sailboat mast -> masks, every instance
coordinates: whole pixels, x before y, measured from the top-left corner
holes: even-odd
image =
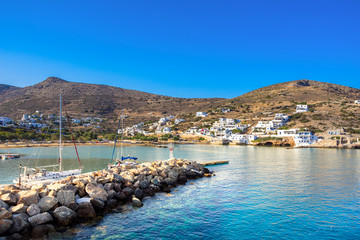
[[[62,169],[62,163],[61,165],[62,157],[62,95],[60,92],[60,111],[59,128],[59,170],[61,173]]]
[[[121,157],[123,157],[123,138],[124,124],[124,112],[122,109],[121,116],[122,129],[121,134]]]

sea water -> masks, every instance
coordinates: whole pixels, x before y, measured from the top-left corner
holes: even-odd
[[[220,160],[229,160],[230,164],[208,167],[216,172],[215,177],[188,181],[187,185],[177,187],[169,194],[160,193],[153,197],[144,200],[144,207],[137,209],[124,207],[123,211],[107,215],[101,220],[92,225],[80,225],[69,231],[63,233],[63,237],[70,239],[306,239],[358,239],[360,234],[360,185],[359,181],[360,159],[360,151],[347,149],[292,149],[269,147],[191,145],[176,145],[174,153],[175,157],[194,160],[201,162]],[[0,163],[1,183],[8,183],[16,174],[19,161],[34,163],[47,163],[57,155],[57,148],[44,148],[39,158],[31,160],[33,148],[11,150],[26,155],[22,160],[9,160]],[[106,167],[111,157],[111,146],[83,146],[78,149],[86,171],[91,171]],[[169,149],[138,146],[127,147],[127,152],[143,161],[166,160],[169,154]],[[68,167],[76,166],[76,160],[67,153],[64,161]]]

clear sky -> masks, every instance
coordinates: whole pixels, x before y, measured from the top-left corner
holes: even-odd
[[[98,1],[60,0],[33,1],[1,0],[0,5],[0,83],[23,87],[35,84],[51,76],[56,76],[69,81],[104,84],[176,97],[219,97],[232,98],[261,87],[281,82],[299,79],[308,79],[335,83],[360,88],[360,0],[245,0],[222,1],[170,0]]]

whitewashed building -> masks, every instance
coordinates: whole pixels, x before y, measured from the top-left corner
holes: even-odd
[[[5,117],[0,117],[0,126],[7,126],[9,124],[14,122],[11,118]]]
[[[355,100],[354,103],[356,104],[360,104],[360,100]]]
[[[318,137],[311,132],[309,131],[300,131],[302,132],[298,132],[296,136],[293,137],[293,138],[295,142],[296,146],[307,146],[316,143],[318,139]]]
[[[185,119],[175,119],[175,124],[178,124],[185,121]]]
[[[207,117],[208,115],[208,113],[204,112],[197,112],[196,115],[198,117]]]
[[[308,106],[306,105],[297,105],[296,110],[297,113],[306,112],[308,111]]]

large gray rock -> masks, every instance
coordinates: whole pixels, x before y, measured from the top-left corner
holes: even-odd
[[[104,190],[107,191],[113,190],[113,183],[105,183],[104,186]]]
[[[46,196],[46,197],[40,199],[40,200],[37,204],[39,207],[41,211],[41,212],[45,212],[49,210],[53,207],[58,203],[58,199],[54,197],[50,196]]]
[[[111,209],[115,208],[117,205],[117,201],[114,199],[110,199],[106,202],[106,206],[110,208]]]
[[[31,204],[27,209],[27,211],[26,209],[28,215],[31,216],[33,216],[39,214],[41,211],[38,205],[36,204]]]
[[[139,188],[137,188],[134,193],[135,197],[139,199],[142,199],[143,195],[143,191]]]
[[[0,235],[4,233],[8,230],[9,230],[11,226],[13,223],[14,222],[8,219],[1,219],[0,222]]]
[[[104,200],[103,202],[101,199],[95,198],[91,198],[90,202],[93,206],[95,209],[103,209],[105,206]]]
[[[51,215],[47,212],[43,212],[45,213],[41,213],[28,218],[28,220],[30,223],[32,227],[46,223],[53,221],[53,219]]]
[[[113,196],[117,193],[113,190],[109,190],[108,192],[107,190],[108,196],[107,200],[108,199],[111,199],[115,197]]]
[[[107,200],[108,194],[105,190],[99,187],[92,184],[87,184],[85,189],[88,194],[91,198],[98,198],[105,202]]]
[[[1,200],[10,205],[16,205],[17,201],[17,199],[15,195],[15,194],[10,193],[6,193],[6,194],[1,195],[0,200]]]
[[[13,224],[9,230],[9,234],[19,233],[26,229],[30,227],[30,223],[28,221],[29,216],[25,213],[20,213],[22,214],[14,215],[12,220],[13,222]]]
[[[76,211],[78,217],[81,218],[91,218],[96,217],[96,214],[94,209],[91,203],[89,202],[82,202],[78,205],[78,209]]]
[[[8,210],[4,208],[0,208],[0,220],[5,219],[10,219],[11,221],[12,217],[12,213],[8,211]]]
[[[79,189],[75,186],[71,184],[67,184],[59,188],[62,190],[70,190],[74,192],[75,195],[78,190]]]
[[[177,184],[177,180],[174,178],[165,178],[164,181],[168,186],[173,186],[174,188]]]
[[[70,224],[76,217],[76,212],[71,209],[65,206],[61,206],[61,207],[56,208],[53,214],[59,225],[61,225],[65,226]]]
[[[3,207],[1,208],[9,209],[9,205],[4,202],[5,201],[0,200],[0,208]]]
[[[28,207],[29,206],[27,206],[22,203],[20,204],[19,204],[15,206],[10,207],[9,210],[12,214],[17,214],[26,212],[26,211]]]
[[[75,203],[75,192],[71,190],[60,190],[57,194],[57,198],[60,204],[64,206],[69,206],[71,203]]]
[[[40,200],[38,192],[34,190],[31,191],[27,191],[24,193],[20,195],[20,200],[19,198],[18,204],[24,203],[24,205],[30,206],[31,204],[35,204]]]
[[[123,189],[122,192],[127,196],[129,196],[133,194],[133,190],[129,187],[127,187]]]
[[[126,199],[127,198],[125,194],[126,193],[120,192],[119,192],[115,194],[114,197],[116,199],[122,201]]]
[[[120,192],[121,190],[121,183],[115,183],[113,184],[113,188],[116,192]]]
[[[34,227],[31,232],[31,236],[34,238],[39,238],[43,237],[49,233],[50,232],[54,232],[56,231],[54,226],[50,224],[47,224],[43,225],[39,225]]]

